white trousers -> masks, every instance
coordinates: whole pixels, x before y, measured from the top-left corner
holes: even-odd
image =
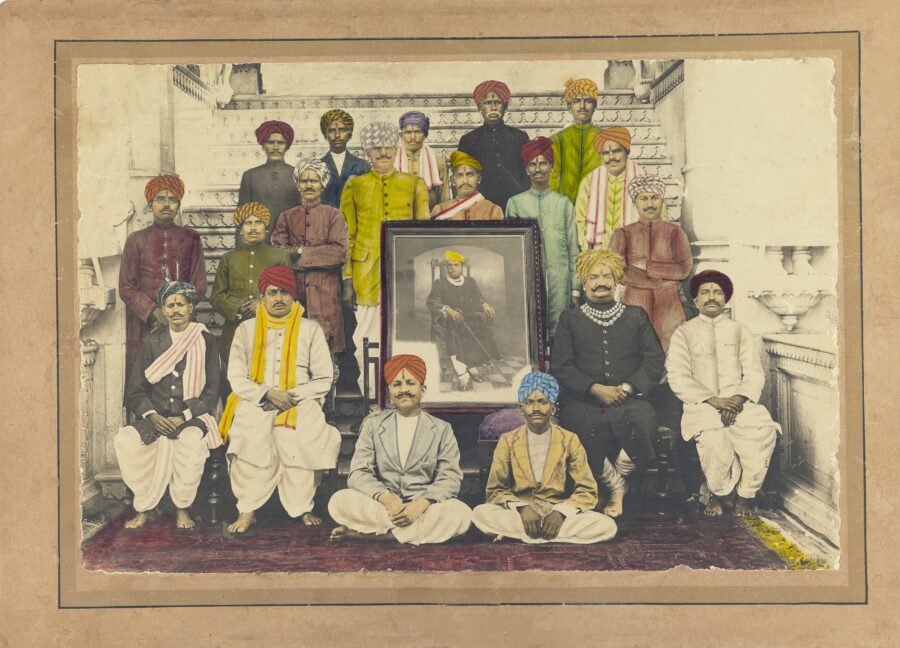
[[[124,426],[117,434],[114,440],[115,452],[123,479],[134,494],[134,509],[138,512],[144,512],[152,509],[158,505],[167,488],[176,507],[182,509],[188,508],[194,501],[209,451],[202,429],[191,426],[182,430],[176,440],[161,436],[149,445],[144,444],[137,430],[132,426]]]
[[[466,533],[471,523],[472,510],[466,505],[455,498],[432,504],[418,520],[406,527],[398,527],[392,523],[385,507],[375,500],[352,489],[345,489],[337,492],[331,497],[328,506],[329,514],[336,523],[362,533],[384,534],[390,531],[399,542],[417,545],[443,542]]]
[[[379,304],[370,306],[357,305],[356,314],[357,323],[352,338],[356,348],[355,357],[360,369],[360,375],[358,382],[361,394],[363,389],[364,364],[363,349],[363,338],[368,337],[370,343],[376,343],[380,345],[381,339],[381,308]],[[378,380],[377,372],[373,372],[370,368],[369,395],[370,399],[375,397]]]
[[[229,471],[233,493],[237,499],[237,508],[240,513],[254,512],[266,502],[277,488],[280,500],[288,515],[295,518],[312,510],[315,493],[320,482],[323,471],[284,466],[278,458],[267,467],[259,467],[245,461],[234,455],[229,455]]]
[[[703,472],[710,492],[717,496],[727,496],[737,487],[737,495],[749,499],[755,497],[765,478],[776,441],[776,427],[770,426],[757,427],[735,426],[706,430],[697,435],[697,448]]]
[[[499,535],[520,540],[525,543],[536,544],[551,542],[558,542],[578,544],[589,544],[606,541],[615,537],[617,530],[616,522],[610,517],[595,511],[585,511],[566,517],[555,539],[531,538],[526,533],[519,512],[497,504],[487,503],[475,507],[473,514],[473,523],[486,535]]]

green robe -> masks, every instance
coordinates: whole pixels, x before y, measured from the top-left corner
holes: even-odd
[[[594,148],[593,141],[601,129],[592,124],[584,125],[574,124],[551,136],[552,146],[554,157],[554,164],[550,178],[550,188],[555,190],[566,196],[574,203],[576,199],[580,183],[583,178],[600,165],[601,161],[599,154]]]
[[[575,261],[579,252],[573,204],[563,195],[551,189],[540,192],[530,189],[511,198],[507,204],[506,219],[529,219],[538,221],[541,238],[542,267],[546,305],[547,337],[553,337],[561,313],[569,308],[573,289],[578,290]]]
[[[230,349],[236,328],[243,320],[238,318],[239,306],[251,296],[259,300],[258,277],[268,267],[279,265],[291,268],[291,259],[289,251],[262,244],[253,247],[244,245],[225,254],[220,260],[209,301],[215,310],[225,318],[219,345],[219,349],[223,364],[227,365]]]

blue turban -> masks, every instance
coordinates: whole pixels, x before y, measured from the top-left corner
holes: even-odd
[[[196,303],[196,291],[194,286],[186,282],[176,281],[174,282],[166,282],[161,285],[157,292],[157,303],[161,308],[168,297],[174,294],[183,294],[187,300],[192,303]]]
[[[537,390],[543,393],[552,403],[556,403],[560,392],[560,386],[556,379],[551,375],[547,373],[536,371],[532,371],[522,378],[518,391],[518,401],[521,403],[533,392]]]
[[[429,132],[430,120],[428,116],[421,112],[417,111],[408,111],[399,117],[399,125],[401,129],[407,125],[412,125],[420,128],[426,137]]]

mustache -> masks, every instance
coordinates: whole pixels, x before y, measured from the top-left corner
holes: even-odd
[[[402,392],[397,395],[396,398],[400,399],[401,398],[413,398],[414,396],[411,392],[405,391],[407,392]]]
[[[714,300],[709,300],[703,305],[718,305],[719,303],[718,301]]]

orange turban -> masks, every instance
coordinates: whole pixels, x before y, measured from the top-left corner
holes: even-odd
[[[554,164],[554,158],[552,146],[552,142],[548,137],[540,136],[532,140],[525,142],[520,148],[520,158],[525,166],[537,156],[542,155],[549,161],[551,165]]]
[[[565,103],[569,103],[574,100],[576,96],[581,95],[597,100],[599,92],[597,84],[593,81],[589,79],[584,78],[582,79],[570,79],[565,83],[564,90],[563,99]]]
[[[511,96],[510,88],[503,82],[494,80],[489,80],[481,83],[473,90],[473,97],[476,104],[480,104],[486,95],[490,92],[495,92],[501,98],[504,103],[508,103]]]
[[[167,190],[174,194],[180,204],[185,192],[185,185],[179,177],[171,175],[160,175],[150,180],[145,186],[144,194],[148,203],[152,201],[160,191]]]
[[[233,219],[236,226],[240,226],[248,217],[253,216],[264,222],[268,226],[270,223],[271,217],[270,210],[264,204],[257,202],[249,202],[239,206],[234,213]]]
[[[593,144],[595,150],[599,152],[606,141],[611,141],[617,143],[630,153],[631,147],[631,135],[628,129],[623,127],[611,127],[602,130],[594,137]]]
[[[294,131],[290,125],[281,121],[273,120],[262,123],[255,131],[255,135],[259,144],[262,145],[269,137],[272,133],[279,133],[286,139],[288,148],[292,145],[294,138]]]
[[[295,276],[293,270],[287,267],[278,265],[280,266],[272,266],[264,270],[260,275],[258,281],[258,285],[260,294],[264,294],[268,286],[273,285],[280,288],[289,293],[296,299],[297,297],[297,289]]]
[[[425,363],[419,356],[407,354],[393,356],[385,362],[383,371],[386,382],[390,383],[404,368],[415,377],[419,382],[424,384],[426,373],[426,367]]]

